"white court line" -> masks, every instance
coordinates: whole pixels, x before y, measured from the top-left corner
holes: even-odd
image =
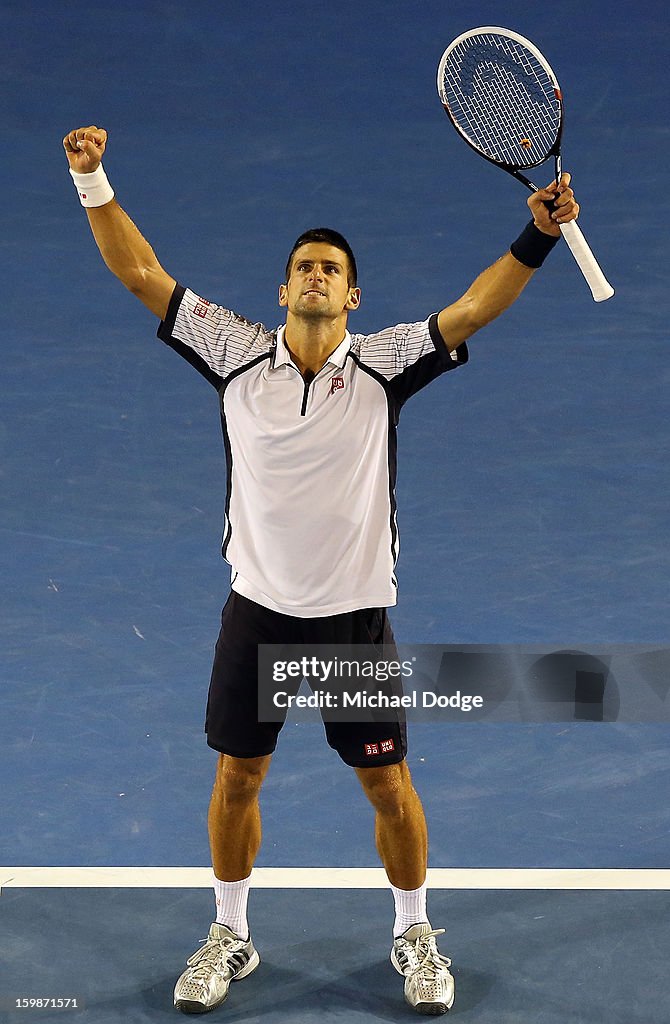
[[[670,869],[551,869],[505,868],[447,869],[433,868],[428,870],[428,888],[433,889],[563,890],[670,890]],[[0,867],[0,894],[3,888],[211,888],[211,868],[175,867]],[[260,868],[253,870],[252,882],[253,888],[308,889],[386,889],[389,883],[382,868]]]

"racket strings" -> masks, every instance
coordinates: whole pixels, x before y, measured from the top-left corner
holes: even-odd
[[[477,149],[496,161],[522,167],[531,167],[543,162],[552,149],[560,129],[561,106],[551,79],[542,65],[524,46],[507,37],[488,34],[469,38],[452,49],[443,63],[442,95],[458,128]]]

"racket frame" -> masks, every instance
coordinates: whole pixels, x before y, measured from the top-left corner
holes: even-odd
[[[437,79],[438,92],[443,107],[458,133],[477,154],[517,179],[532,192],[539,192],[539,187],[520,171],[539,166],[547,161],[550,157],[554,158],[556,182],[560,181],[562,166],[560,150],[563,130],[564,110],[562,92],[555,73],[543,55],[533,43],[525,37],[511,30],[498,26],[484,26],[463,33],[451,42],[443,54],[438,66]],[[524,46],[529,50],[542,66],[551,82],[558,105],[559,116],[556,137],[552,146],[541,159],[526,163],[514,164],[498,160],[488,154],[476,145],[461,128],[452,114],[444,89],[444,68],[451,53],[466,39],[486,33],[507,36]],[[551,208],[553,205],[550,201],[547,205]]]
[[[563,96],[556,75],[544,56],[532,42],[517,32],[498,26],[483,26],[463,33],[453,40],[444,52],[439,62],[437,76],[437,88],[441,103],[451,122],[461,138],[480,156],[518,180],[532,192],[538,192],[540,188],[521,171],[545,164],[550,157],[554,158],[555,178],[557,187],[562,173],[561,146],[564,118]],[[541,159],[526,163],[510,163],[492,157],[474,143],[460,126],[452,113],[444,88],[444,68],[451,54],[464,40],[487,33],[506,36],[526,47],[538,61],[546,73],[552,86],[558,106],[558,126],[553,144]],[[598,302],[613,296],[614,290],[605,277],[575,221],[559,225],[561,232],[590,287],[594,300]],[[554,201],[549,200],[544,203],[551,211],[555,209]]]

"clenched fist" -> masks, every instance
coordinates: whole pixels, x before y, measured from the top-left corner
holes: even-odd
[[[108,132],[93,125],[76,129],[68,133],[63,140],[63,144],[70,168],[77,173],[90,173],[96,170],[100,164],[105,150]]]
[[[574,197],[574,193],[570,186],[571,177],[570,173],[563,173],[558,183],[554,181],[544,189],[539,189],[526,201],[532,213],[536,227],[541,231],[554,237],[560,237],[560,225],[577,219],[580,208]],[[548,202],[553,204],[551,209],[546,206]]]

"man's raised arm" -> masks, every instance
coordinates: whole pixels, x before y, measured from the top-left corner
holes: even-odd
[[[72,130],[64,137],[63,144],[71,172],[87,214],[96,243],[107,266],[133,294],[137,296],[154,314],[162,319],[166,316],[169,302],[176,282],[160,265],[151,247],[118,203],[102,169],[101,160],[106,147],[107,131],[94,126]]]
[[[558,183],[554,181],[545,189],[541,189],[528,198],[528,205],[534,218],[512,245],[510,250],[479,276],[460,299],[443,309],[438,316],[438,328],[449,350],[453,350],[474,333],[495,319],[516,300],[560,237],[560,224],[577,219],[579,206],[570,187],[571,176],[565,172]],[[552,200],[555,206],[551,210],[544,204]]]

